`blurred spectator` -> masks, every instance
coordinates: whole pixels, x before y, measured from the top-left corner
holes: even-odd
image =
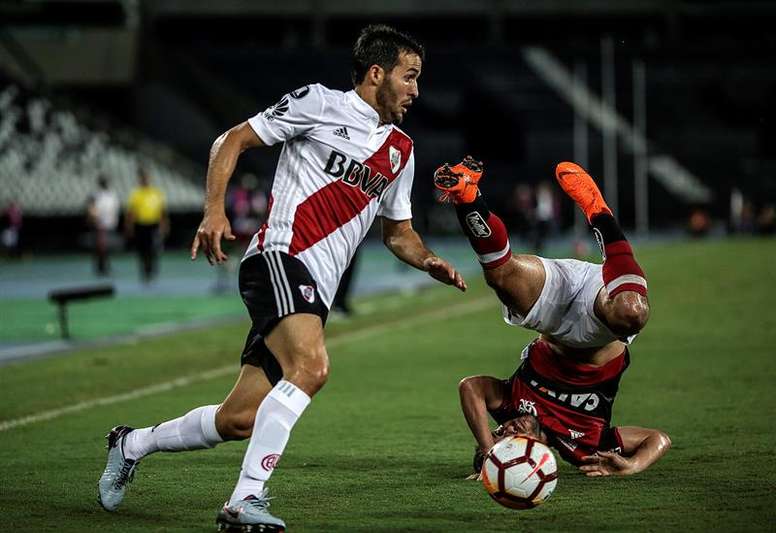
[[[268,206],[267,195],[261,186],[259,180],[254,174],[246,173],[229,189],[226,200],[226,207],[230,216],[232,233],[236,237],[235,241],[223,241],[222,246],[229,256],[229,261],[216,267],[216,282],[212,289],[216,293],[224,293],[232,290],[235,279],[235,272],[245,249],[267,216]],[[232,253],[236,247],[240,253]]]
[[[114,233],[118,225],[120,205],[119,200],[115,192],[110,189],[106,176],[100,176],[97,181],[98,189],[89,199],[87,211],[89,222],[94,230],[94,248],[95,270],[98,275],[103,276],[110,274],[109,253],[110,246],[113,240]]]
[[[528,240],[531,234],[535,208],[534,203],[533,191],[530,185],[522,183],[518,183],[514,188],[510,199],[510,203],[506,209],[509,219],[509,227],[517,231],[522,239]]]
[[[259,186],[259,182],[254,174],[244,174],[235,187],[231,189],[227,199],[227,208],[231,215],[231,225],[233,234],[237,237],[238,242],[245,246],[259,228],[267,213],[268,203],[266,194]]]
[[[776,207],[772,204],[768,204],[761,209],[757,219],[757,228],[758,234],[765,235],[773,235],[776,231]]]
[[[730,209],[729,230],[733,233],[752,233],[754,229],[754,215],[751,202],[744,196],[740,190],[734,187],[731,191],[730,202]]]
[[[3,221],[4,223],[2,233],[0,233],[0,240],[3,249],[7,252],[10,257],[19,257],[21,254],[21,232],[23,221],[23,217],[21,207],[15,201],[11,201],[3,212]]]
[[[536,187],[536,208],[534,212],[533,231],[533,246],[535,253],[540,254],[542,253],[547,237],[553,232],[558,215],[558,203],[552,186],[548,181],[543,181]]]
[[[701,207],[696,207],[691,212],[688,223],[688,230],[691,236],[698,238],[706,236],[710,230],[711,224],[711,220],[707,210]]]
[[[140,263],[141,279],[146,283],[150,282],[158,273],[158,259],[161,248],[163,237],[167,235],[169,228],[169,224],[166,212],[164,195],[161,190],[151,185],[148,173],[142,168],[138,171],[139,186],[133,190],[129,198],[125,223],[125,231],[128,238],[133,240],[137,251]]]

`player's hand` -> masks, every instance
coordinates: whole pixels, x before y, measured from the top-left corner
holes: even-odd
[[[580,466],[579,470],[585,473],[589,477],[598,477],[614,475],[630,475],[638,472],[632,459],[625,457],[615,452],[603,451],[599,451],[593,455],[584,457],[583,460],[586,464]]]
[[[221,239],[234,240],[237,238],[232,234],[230,224],[227,218],[223,212],[212,214],[206,212],[194,238],[191,248],[191,259],[195,260],[197,256],[197,252],[201,248],[207,259],[210,264],[224,263],[228,260],[228,256],[221,250]]]
[[[467,286],[461,274],[451,265],[443,259],[436,256],[427,257],[423,262],[423,269],[428,272],[431,277],[447,285],[453,285],[461,291],[466,291]]]

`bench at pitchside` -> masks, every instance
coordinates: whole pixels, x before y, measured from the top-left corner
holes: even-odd
[[[62,338],[69,339],[70,335],[68,324],[67,310],[67,306],[70,302],[79,301],[96,298],[110,297],[114,295],[115,291],[113,284],[101,284],[97,285],[90,285],[49,291],[48,299],[58,305],[60,328]]]

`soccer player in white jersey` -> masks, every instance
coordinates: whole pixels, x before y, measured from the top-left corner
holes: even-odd
[[[523,350],[521,365],[511,379],[503,380],[488,376],[472,376],[461,381],[459,388],[463,413],[477,443],[475,467],[497,438],[489,429],[488,414],[501,425],[510,420],[525,422],[527,417],[537,419],[543,434],[564,458],[591,476],[630,474],[643,470],[660,458],[670,446],[670,439],[662,431],[644,428],[610,426],[612,407],[621,376],[629,364],[628,346],[649,319],[646,277],[634,257],[632,250],[594,181],[582,168],[573,163],[560,163],[556,169],[556,177],[561,187],[583,211],[601,247],[603,265],[569,259],[553,260],[532,255],[512,254],[506,229],[500,218],[489,210],[477,185],[483,173],[483,164],[468,157],[456,166],[443,165],[435,174],[435,186],[443,192],[443,199],[454,202],[459,222],[477,255],[487,282],[501,300],[506,323],[538,331],[541,335]]]
[[[322,330],[340,278],[376,216],[381,216],[384,243],[399,259],[462,291],[467,288],[462,277],[451,265],[428,250],[412,227],[410,198],[414,169],[413,141],[397,127],[417,97],[424,50],[414,39],[383,25],[364,28],[353,48],[353,90],[342,93],[317,84],[303,87],[283,96],[274,106],[222,134],[212,146],[208,171],[205,213],[191,248],[192,260],[200,249],[212,264],[227,260],[219,242],[234,238],[224,211],[224,192],[240,154],[248,148],[284,143],[275,175],[267,220],[253,239],[242,261],[239,278],[241,295],[253,321],[241,359],[241,372],[233,389],[221,404],[199,407],[177,419],[136,430],[121,425],[109,433],[109,461],[99,484],[100,503],[108,510],[116,510],[139,461],[149,453],[210,448],[226,440],[250,439],[235,489],[216,519],[219,529],[242,531],[284,531],[285,522],[269,513],[266,484],[284,450],[294,425],[325,382],[330,368]]]

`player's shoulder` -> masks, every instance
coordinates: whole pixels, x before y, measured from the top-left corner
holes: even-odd
[[[313,83],[311,84],[307,84],[289,92],[288,97],[293,100],[300,101],[321,100],[321,99],[329,101],[340,99],[345,95],[342,91],[334,90],[327,87],[320,83]]]
[[[296,109],[299,112],[306,113],[314,116],[318,116],[325,113],[327,109],[335,109],[341,106],[344,96],[344,92],[331,89],[319,83],[312,83],[300,87],[289,92],[283,98],[286,108]]]
[[[391,125],[392,129],[392,133],[399,141],[403,145],[402,147],[403,151],[406,151],[408,155],[414,155],[414,143],[410,135],[394,124],[395,125]]]

